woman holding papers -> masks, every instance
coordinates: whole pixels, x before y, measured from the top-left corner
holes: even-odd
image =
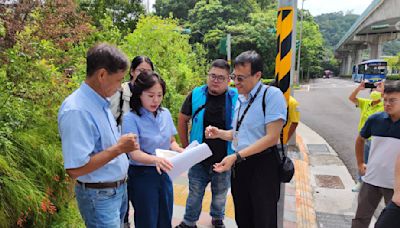
[[[125,114],[123,118],[122,130],[122,134],[131,133],[137,134],[139,138],[140,150],[149,155],[147,160],[141,160],[139,164],[135,158],[135,152],[131,153],[131,157],[130,166],[128,174],[128,189],[134,209],[135,228],[144,228],[171,227],[172,214],[173,210],[173,190],[172,183],[169,177],[165,172],[172,168],[172,164],[164,158],[157,157],[155,153],[155,149],[168,149],[180,152],[184,151],[176,142],[174,136],[177,133],[169,110],[160,106],[166,91],[166,86],[164,81],[156,72],[142,72],[138,76],[134,83],[132,97],[130,101],[131,112]]]

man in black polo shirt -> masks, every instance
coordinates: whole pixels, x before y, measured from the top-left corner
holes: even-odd
[[[184,218],[182,222],[177,228],[195,227],[200,215],[202,206],[202,202],[206,186],[211,182],[211,186],[212,198],[210,212],[213,227],[220,228],[225,227],[223,221],[225,213],[225,205],[227,192],[230,186],[230,172],[218,173],[213,171],[213,164],[219,162],[228,154],[234,153],[229,142],[219,139],[207,139],[204,135],[204,129],[210,125],[227,130],[231,129],[231,125],[235,106],[238,94],[236,89],[228,87],[229,79],[230,67],[226,61],[221,59],[216,59],[211,65],[208,75],[207,84],[196,88],[188,95],[181,109],[178,120],[178,131],[183,148],[188,145],[188,135],[189,121],[192,120],[192,124],[190,134],[190,142],[196,140],[200,143],[206,143],[212,151],[213,155],[205,160],[195,165],[190,169],[188,174],[189,182],[189,193],[186,204],[186,208]]]
[[[383,196],[387,206],[393,195],[394,182],[395,176],[395,163],[396,159],[400,153],[400,81],[395,82],[385,84],[384,93],[384,108],[385,112],[380,112],[370,116],[361,130],[356,142],[356,155],[358,168],[364,182],[359,193],[358,200],[358,206],[355,217],[352,222],[352,228],[367,228],[374,212]],[[365,139],[372,137],[369,157],[368,166],[364,163],[363,152]],[[393,227],[391,226],[383,226],[386,227]]]

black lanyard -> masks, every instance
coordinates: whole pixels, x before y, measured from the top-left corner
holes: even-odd
[[[241,125],[244,118],[250,107],[256,98],[261,89],[262,85],[260,85],[257,90],[255,94],[250,100],[248,105],[244,111],[241,117],[240,116],[240,120],[239,117],[236,125],[236,131],[238,131]],[[241,107],[241,103],[238,111],[238,118],[239,116]]]

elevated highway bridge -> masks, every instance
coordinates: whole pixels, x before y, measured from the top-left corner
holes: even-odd
[[[369,49],[369,59],[378,59],[382,54],[382,47],[385,42],[400,39],[400,0],[373,0],[372,2],[343,37],[335,47],[335,55],[337,59],[341,60],[340,75],[349,75],[352,71],[352,66],[361,62],[362,61],[361,56],[362,50]]]

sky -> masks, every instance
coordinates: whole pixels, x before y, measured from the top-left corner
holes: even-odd
[[[324,13],[328,13],[342,11],[346,13],[346,12],[351,11],[355,14],[361,14],[366,8],[373,0],[305,0],[304,5],[304,9],[308,9],[313,16],[316,16]],[[151,5],[155,3],[155,0],[142,0],[145,2],[149,1]],[[302,8],[301,7],[302,0],[298,0],[298,8]]]
[[[310,11],[311,15],[316,16],[317,16],[324,13],[328,13],[342,11],[345,13],[349,11],[352,11],[352,13],[357,14],[361,14],[368,6],[373,0],[305,0],[304,3],[304,9],[306,9]],[[298,8],[301,8],[302,0],[298,0]]]

